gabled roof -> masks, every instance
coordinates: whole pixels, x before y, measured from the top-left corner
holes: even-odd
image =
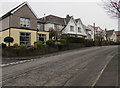
[[[95,27],[97,26],[88,25],[90,26],[94,29],[96,30],[101,29],[99,30],[104,31],[99,27]]]
[[[66,18],[59,17],[54,15],[49,15],[44,17],[43,17],[38,20],[40,20],[47,23],[52,23],[62,25],[67,25],[70,20],[72,17],[72,16],[67,15]]]
[[[30,7],[27,2],[23,2],[23,3],[14,8],[5,14],[1,17],[0,16],[0,20],[2,20],[7,17],[11,15],[18,10],[25,5],[27,5],[30,9],[32,12],[33,12],[31,8]],[[37,17],[35,14],[34,12],[35,17]]]
[[[64,25],[65,25],[64,19],[65,21],[65,19],[57,16],[51,15],[49,15],[45,17],[38,19],[44,22],[57,24]]]
[[[105,32],[107,33],[106,34],[109,36],[111,36],[113,34],[114,30],[109,30]]]
[[[120,31],[115,31],[116,35],[119,36],[120,36]]]

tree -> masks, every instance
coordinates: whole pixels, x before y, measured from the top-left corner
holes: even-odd
[[[56,40],[60,39],[61,33],[58,29],[49,28],[51,29],[49,29],[50,33],[49,31],[50,39],[52,40]]]
[[[107,0],[103,1],[104,3],[104,7],[108,14],[109,15],[116,18],[120,18],[120,0]]]
[[[11,43],[15,40],[13,38],[8,36],[9,37],[5,37],[4,40],[4,42],[8,43],[8,46],[10,46],[10,42]]]

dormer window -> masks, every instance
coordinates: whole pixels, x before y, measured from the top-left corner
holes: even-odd
[[[23,27],[30,27],[30,19],[26,18],[20,18],[20,26]]]

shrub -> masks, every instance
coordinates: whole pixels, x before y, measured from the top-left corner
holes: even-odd
[[[15,40],[13,38],[8,36],[9,37],[5,37],[4,40],[4,42],[8,43],[8,46],[10,46],[10,42],[11,43]]]
[[[51,47],[53,47],[55,44],[53,40],[49,40],[46,42],[46,46],[47,45]]]
[[[2,43],[1,45],[0,43],[0,47],[5,48],[6,48],[6,44]]]
[[[36,44],[37,48],[41,48],[42,46],[42,42],[40,41],[39,40]]]
[[[57,47],[60,51],[64,45],[60,42],[56,41],[55,44],[56,48]]]
[[[18,43],[16,43],[12,46],[17,47],[18,47]]]
[[[68,44],[67,40],[66,39],[62,39],[57,41],[60,42],[63,46],[67,46]]]
[[[85,41],[85,39],[84,38],[72,37],[67,37],[68,42],[73,43],[84,43]]]
[[[20,45],[20,49],[27,49],[27,46],[25,45]]]

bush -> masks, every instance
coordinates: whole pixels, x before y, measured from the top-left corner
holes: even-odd
[[[27,49],[27,46],[25,45],[19,45],[21,46],[17,49]]]
[[[60,51],[64,45],[60,42],[56,41],[55,44],[56,48],[57,47]]]
[[[36,44],[37,49],[38,48],[41,48],[42,46],[42,42],[40,41],[39,40]]]
[[[53,47],[55,44],[53,40],[49,40],[46,42],[46,46],[47,45],[51,47]]]
[[[62,39],[57,41],[60,42],[63,46],[67,46],[68,44],[67,40],[66,39]]]
[[[18,47],[18,43],[16,43],[12,46],[17,47]]]
[[[85,39],[84,38],[72,37],[67,37],[68,42],[73,43],[84,43],[85,41]]]
[[[0,47],[5,48],[6,48],[6,44],[2,43],[1,45],[0,43]]]
[[[13,38],[8,36],[9,37],[5,37],[4,40],[4,42],[9,43],[9,47],[11,42],[12,43],[14,40]]]

